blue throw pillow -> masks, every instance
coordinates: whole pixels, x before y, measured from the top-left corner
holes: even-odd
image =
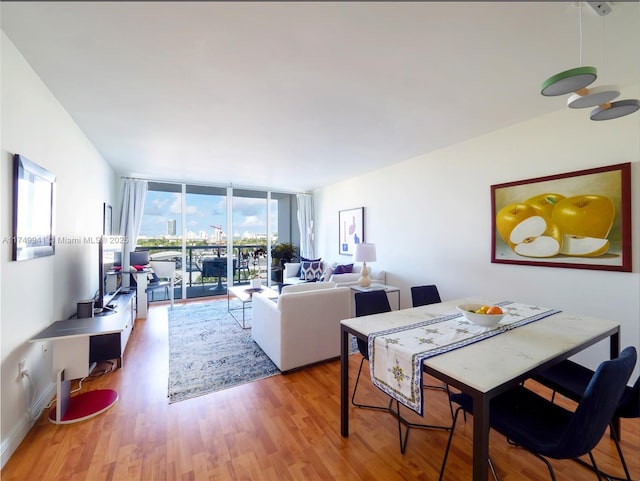
[[[308,259],[301,256],[300,258],[300,262],[321,262],[322,260],[321,258],[315,259]]]
[[[339,265],[334,268],[333,274],[339,274],[352,273],[353,268],[353,264],[348,264],[350,265]]]
[[[301,256],[300,257],[300,267],[298,270],[296,277],[298,277],[302,280],[306,280],[302,272],[302,263],[305,262],[321,262],[321,258],[315,259],[308,259]]]
[[[322,276],[323,272],[323,266],[321,261],[317,262],[301,262],[301,274],[300,279],[307,281],[315,281],[319,280]]]

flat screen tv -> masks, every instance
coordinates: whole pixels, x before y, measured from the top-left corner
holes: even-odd
[[[108,309],[112,301],[120,291],[122,286],[122,276],[121,269],[122,249],[121,236],[101,236],[101,240],[99,243],[99,290],[94,303],[95,308],[100,309]]]
[[[54,221],[55,175],[21,155],[15,153],[14,158],[13,222],[13,248],[12,257],[14,261],[18,261],[54,255],[55,251]]]

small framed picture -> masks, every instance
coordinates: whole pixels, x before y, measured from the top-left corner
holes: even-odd
[[[339,211],[339,254],[344,255],[353,255],[354,249],[354,245],[360,243],[364,242],[364,207],[350,209]]]

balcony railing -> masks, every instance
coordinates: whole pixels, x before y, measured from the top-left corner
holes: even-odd
[[[176,299],[181,298],[182,278],[186,281],[186,298],[194,298],[212,296],[226,295],[228,283],[227,272],[227,247],[222,245],[207,245],[203,246],[186,246],[186,265],[182,266],[182,251],[174,246],[139,246],[137,250],[149,250],[151,260],[174,260],[176,264],[177,281],[174,295]],[[233,278],[232,285],[248,285],[257,274],[264,284],[268,284],[268,276],[271,271],[271,286],[276,285],[281,282],[279,268],[269,269],[266,249],[264,245],[252,244],[234,245],[232,250],[233,260]],[[161,289],[151,293],[150,301],[166,300],[165,292]]]

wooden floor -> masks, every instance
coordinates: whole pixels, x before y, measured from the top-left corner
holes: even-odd
[[[340,436],[339,361],[333,361],[285,375],[276,376],[191,400],[169,405],[167,397],[168,354],[166,305],[151,307],[148,320],[138,320],[126,353],[124,367],[84,383],[83,390],[114,387],[121,395],[118,404],[103,414],[78,424],[57,426],[48,422],[45,412],[1,472],[1,481],[56,480],[145,480],[266,480],[437,480],[448,433],[434,430],[411,430],[406,455],[400,455],[396,420],[388,414],[351,407],[351,436],[345,439]],[[543,463],[520,449],[509,446],[501,436],[491,432],[491,456],[502,481],[550,480]],[[471,422],[460,417],[444,479],[462,481],[471,480]],[[623,448],[634,480],[640,479],[640,421],[623,419]],[[426,396],[427,422],[451,422],[445,393],[429,389]],[[572,461],[553,461],[559,481],[595,480],[595,475]],[[606,435],[594,454],[602,469],[615,473],[621,472],[614,445]],[[384,403],[385,397],[366,380],[360,393],[370,400]],[[360,358],[355,354],[350,362],[352,386]]]

